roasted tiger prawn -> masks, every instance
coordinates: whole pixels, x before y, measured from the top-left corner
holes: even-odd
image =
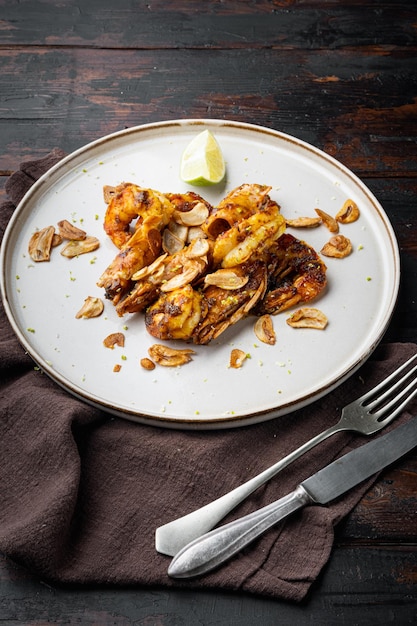
[[[267,264],[268,284],[265,296],[256,308],[256,313],[260,315],[267,313],[274,315],[301,303],[306,303],[317,297],[324,289],[327,283],[326,272],[326,266],[312,247],[288,233],[284,233],[269,249],[266,260]]]
[[[121,250],[100,278],[98,284],[106,290],[106,296],[112,300],[119,315],[144,312],[146,328],[151,335],[162,340],[179,339],[205,345],[217,337],[228,328],[251,313],[258,315],[266,313],[274,314],[317,297],[326,286],[326,267],[317,254],[309,245],[284,232],[286,224],[279,205],[269,197],[270,186],[244,184],[233,190],[215,208],[194,192],[184,194],[162,193],[123,183],[111,198],[105,217],[105,230]],[[132,234],[131,222],[137,220]]]
[[[235,275],[247,278],[247,282],[241,287],[231,290],[223,288],[220,280],[218,285],[209,285],[203,292],[203,314],[198,325],[194,329],[191,339],[197,344],[207,344],[218,337],[231,326],[247,316],[264,295],[267,284],[266,266],[263,262],[258,260],[241,265],[232,269]]]
[[[155,190],[142,188],[132,183],[122,183],[112,191],[106,212],[104,222],[104,230],[116,246],[120,249],[129,242],[132,235],[131,226],[132,221],[138,218],[135,229],[139,228],[144,220],[149,217],[158,217],[162,227],[167,224],[175,208],[166,196]]]
[[[132,285],[131,278],[138,271],[154,262],[160,254],[163,248],[162,231],[172,222],[179,226],[178,222],[172,220],[174,213],[191,216],[195,218],[195,213],[203,215],[203,220],[209,213],[211,206],[197,194],[190,192],[186,194],[163,194],[154,190],[141,188],[131,183],[123,183],[114,189],[111,194],[104,221],[104,229],[120,251],[99,279],[97,285],[105,289],[106,297],[116,305]],[[137,219],[132,233],[131,223]],[[177,238],[177,234],[173,233],[173,237]]]

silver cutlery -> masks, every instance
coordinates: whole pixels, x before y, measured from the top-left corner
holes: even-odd
[[[157,528],[155,535],[155,547],[158,552],[172,556],[193,540],[208,532],[228,513],[254,491],[299,457],[335,433],[342,431],[352,431],[367,435],[374,434],[391,422],[417,393],[416,364],[399,379],[399,375],[417,359],[417,353],[371,390],[343,408],[340,421],[316,436],[266,470],[226,494],[206,505],[186,515]]]
[[[175,556],[168,569],[168,575],[177,578],[187,578],[203,574],[213,569],[237,553],[278,522],[302,507],[313,504],[325,505],[401,457],[417,445],[417,418],[413,418],[409,422],[382,436],[346,454],[305,480],[293,491],[282,498],[252,513],[214,530],[193,541]]]

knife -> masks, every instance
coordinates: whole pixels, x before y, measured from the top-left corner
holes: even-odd
[[[344,455],[299,484],[294,491],[280,499],[254,512],[220,527],[192,541],[175,555],[168,569],[168,575],[174,578],[189,578],[207,573],[240,551],[268,529],[304,506],[314,504],[325,505],[403,456],[417,445],[417,418],[413,418],[409,422],[370,442]]]

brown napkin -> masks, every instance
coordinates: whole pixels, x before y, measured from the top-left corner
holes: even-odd
[[[304,597],[330,556],[334,526],[351,510],[374,481],[370,480],[328,507],[310,506],[270,531],[242,553],[218,570],[200,579],[175,582],[165,574],[171,558],[158,554],[153,546],[155,528],[212,500],[269,466],[314,435],[338,420],[341,407],[373,385],[416,350],[413,344],[382,345],[362,369],[327,397],[302,410],[262,424],[223,431],[176,431],[141,425],[110,417],[72,397],[34,367],[14,336],[2,308],[0,317],[0,550],[49,581],[122,585],[140,585],[244,591],[299,601]],[[334,436],[305,455],[238,507],[227,519],[252,511],[289,492],[299,482],[344,452],[365,442],[361,436],[344,433]],[[0,224],[3,230],[16,204],[35,179],[64,155],[57,149],[43,160],[26,163],[8,180],[6,188],[11,200],[0,207]],[[394,426],[410,417],[405,413]]]

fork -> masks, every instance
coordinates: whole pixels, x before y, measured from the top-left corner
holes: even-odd
[[[381,430],[400,414],[407,404],[417,393],[417,364],[400,378],[399,374],[417,359],[417,354],[409,359],[390,375],[365,394],[343,408],[339,422],[319,434],[279,461],[256,476],[226,494],[206,505],[182,517],[172,521],[156,529],[155,538],[155,545],[158,552],[172,556],[189,543],[212,529],[221,519],[254,491],[273,477],[292,462],[329,437],[340,431],[352,431],[369,436]]]

